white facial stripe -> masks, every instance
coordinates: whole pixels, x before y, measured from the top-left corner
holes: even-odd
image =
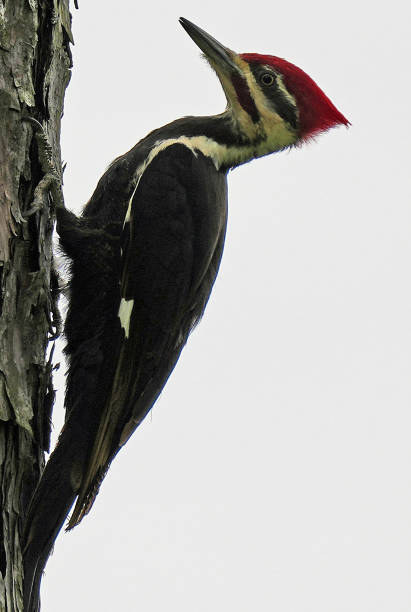
[[[244,76],[246,80],[253,99],[264,123],[264,119],[270,119],[272,124],[274,115],[278,118],[274,123],[276,123],[283,120],[275,112],[261,89],[260,85],[257,82],[249,66],[246,62],[243,62],[242,68]],[[287,91],[283,83],[278,78],[278,86],[294,106],[296,105],[294,99]],[[268,66],[267,71],[271,70]]]
[[[298,110],[298,106],[297,105],[296,100],[292,94],[287,90],[284,84],[282,75],[277,73],[277,83],[278,87],[282,92],[284,96],[291,104],[294,108]]]
[[[237,97],[236,91],[231,80],[228,76],[221,74],[219,77],[228,101],[228,108],[231,113],[233,119],[233,123],[237,125],[239,129],[251,142],[255,140],[258,133],[258,129],[256,129],[256,125],[250,116],[240,103]],[[242,60],[235,59],[236,63],[242,62]]]
[[[280,150],[295,143],[297,139],[297,135],[292,131],[278,113],[275,112],[266,97],[257,83],[248,63],[240,58],[235,58],[247,82],[252,97],[260,115],[260,120],[254,127],[256,135],[261,133],[263,137],[260,143],[256,146],[254,157],[262,156],[275,151]],[[281,74],[278,81],[278,86],[286,97],[295,107],[297,106],[294,98],[286,89],[281,79]]]

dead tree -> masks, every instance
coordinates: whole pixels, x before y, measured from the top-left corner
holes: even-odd
[[[56,282],[52,264],[52,234],[54,221],[51,170],[61,174],[60,129],[65,90],[70,79],[72,35],[70,25],[69,0],[0,0],[0,310],[0,603],[0,610],[6,612],[22,612],[23,573],[22,569],[21,534],[25,510],[42,471],[45,451],[49,446],[50,421],[54,395],[51,377],[52,338],[57,334]]]

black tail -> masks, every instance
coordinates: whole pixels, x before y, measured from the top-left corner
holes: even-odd
[[[68,423],[60,435],[59,441],[46,466],[30,504],[25,522],[23,558],[24,568],[24,612],[38,612],[39,608],[40,585],[43,571],[50,555],[56,538],[63,525],[77,494],[81,478],[83,463],[81,459],[82,452],[76,443],[76,435]]]

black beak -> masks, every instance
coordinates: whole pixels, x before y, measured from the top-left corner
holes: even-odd
[[[181,17],[179,21],[188,34],[197,45],[204,53],[208,60],[215,64],[216,67],[228,72],[235,72],[239,74],[240,70],[233,60],[234,53],[229,49],[225,47],[210,35],[200,28],[185,18]]]

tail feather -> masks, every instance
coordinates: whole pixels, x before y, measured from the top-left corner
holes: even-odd
[[[74,478],[73,464],[78,473],[81,469],[81,457],[69,431],[63,430],[58,444],[47,463],[41,479],[30,503],[26,517],[23,537],[24,589],[24,612],[37,612],[39,605],[41,577],[48,559],[52,551],[55,540],[63,525],[78,492],[78,478]],[[75,462],[67,460],[67,455],[76,456]]]
[[[127,387],[121,384],[121,368],[117,366],[110,395],[105,403],[105,407],[94,438],[90,454],[87,460],[87,465],[82,480],[81,487],[78,493],[78,498],[67,528],[69,530],[75,527],[90,510],[98,494],[101,484],[105,477],[113,459],[120,448],[116,441],[116,433],[118,426],[118,412],[124,409],[124,393],[128,391]]]
[[[75,506],[69,520],[66,530],[67,532],[79,524],[82,520],[90,511],[99,492],[100,487],[107,473],[111,462],[99,470],[89,489],[86,491],[84,497],[80,493]]]

